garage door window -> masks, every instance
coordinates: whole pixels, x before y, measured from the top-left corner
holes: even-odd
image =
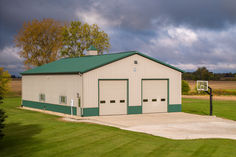
[[[148,99],[143,99],[143,102],[148,102]]]
[[[110,100],[110,103],[115,103],[115,100]]]
[[[156,102],[158,100],[156,99],[152,99],[152,102]]]
[[[67,97],[65,96],[60,96],[59,99],[60,104],[66,104],[67,102]]]

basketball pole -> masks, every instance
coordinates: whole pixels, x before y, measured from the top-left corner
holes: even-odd
[[[210,91],[211,92],[207,91],[204,91],[210,95],[210,116],[212,116],[213,110],[212,97],[213,97],[212,92],[212,88],[208,86],[208,88]]]

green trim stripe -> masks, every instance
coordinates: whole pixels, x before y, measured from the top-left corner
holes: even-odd
[[[45,109],[45,105],[43,104],[45,103],[32,101],[22,100],[22,105],[26,107],[37,108],[35,109],[40,109],[44,110]]]
[[[172,105],[168,105],[168,112],[181,112],[182,109],[181,104],[170,104]]]
[[[142,106],[128,106],[128,114],[142,114]]]
[[[67,114],[71,114],[71,106],[67,106],[61,105],[52,104],[41,102],[30,101],[26,100],[22,100],[22,105],[26,107],[34,108],[38,109],[51,111],[56,112]],[[77,109],[76,107],[72,107],[73,113],[73,115],[77,115]]]
[[[126,90],[127,94],[127,114],[129,114],[129,79],[127,79],[127,92]]]
[[[83,117],[92,116],[99,116],[99,108],[97,107],[95,108],[83,108],[83,116],[82,114]]]

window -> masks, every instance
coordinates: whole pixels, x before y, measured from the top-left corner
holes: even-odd
[[[120,103],[125,103],[125,100],[120,100]]]
[[[152,102],[156,102],[158,100],[156,99],[152,99]]]
[[[59,100],[60,98],[60,104],[66,104],[67,102],[67,97],[65,96],[60,96]]]
[[[161,101],[165,101],[164,97],[163,99],[162,97]]]
[[[105,100],[101,100],[100,103],[105,103]]]
[[[135,59],[134,64],[138,64],[138,61],[136,60]]]
[[[110,100],[110,103],[115,103],[115,100]]]
[[[39,101],[44,102],[45,102],[45,94],[41,93],[40,95],[39,93]]]
[[[143,102],[148,102],[148,99],[143,99]]]

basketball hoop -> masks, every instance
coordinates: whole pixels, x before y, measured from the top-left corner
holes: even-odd
[[[197,89],[199,92],[202,91],[208,91],[208,81],[201,80],[197,80]]]
[[[210,95],[210,115],[212,115],[213,106],[212,105],[212,95],[213,97],[212,92],[212,88],[208,86],[208,81],[201,80],[197,80],[197,90],[199,94],[202,90],[203,91]]]

